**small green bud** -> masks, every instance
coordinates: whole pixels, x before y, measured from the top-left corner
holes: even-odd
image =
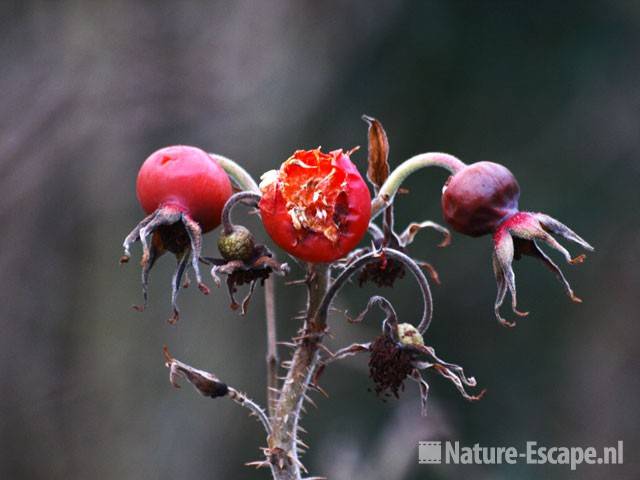
[[[422,336],[415,326],[411,324],[407,323],[398,324],[398,336],[399,340],[403,345],[424,346],[424,341]]]
[[[237,225],[233,227],[233,232],[229,234],[222,233],[218,240],[218,248],[223,258],[228,261],[235,260],[248,261],[252,256],[254,251],[255,245],[253,237],[249,230],[245,227]]]

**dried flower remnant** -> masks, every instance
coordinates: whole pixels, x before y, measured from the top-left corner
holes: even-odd
[[[451,236],[447,229],[432,221],[424,221],[420,223],[413,222],[399,235],[394,231],[392,226],[383,230],[372,222],[369,227],[369,232],[372,238],[372,246],[355,250],[340,263],[342,268],[347,266],[356,258],[373,251],[380,251],[384,246],[408,254],[408,247],[413,241],[420,230],[427,228],[433,229],[442,234],[444,238],[437,246],[443,248],[450,244]],[[405,274],[405,266],[400,262],[387,258],[383,253],[377,262],[368,263],[361,271],[357,280],[359,285],[363,286],[370,281],[380,287],[393,287],[396,280],[403,278]],[[418,265],[426,271],[434,282],[441,284],[438,272],[430,263],[420,260],[415,260]]]
[[[370,346],[369,371],[369,375],[375,386],[375,391],[378,396],[388,391],[399,399],[399,389],[404,390],[404,381],[411,373],[413,369],[412,360],[412,354],[405,349],[400,348],[397,342],[388,335],[382,334],[373,341]]]
[[[328,355],[321,364],[320,373],[329,363],[363,352],[369,352],[369,375],[374,384],[374,390],[377,395],[386,397],[393,396],[398,399],[400,392],[404,391],[404,381],[409,378],[419,384],[421,399],[421,413],[425,416],[429,386],[422,375],[422,371],[433,371],[452,382],[464,399],[471,401],[477,401],[483,397],[485,390],[476,395],[469,394],[465,388],[477,386],[476,379],[466,376],[462,367],[445,361],[436,356],[434,349],[425,345],[421,330],[410,323],[398,323],[396,312],[388,300],[379,296],[373,296],[369,302],[366,309],[351,322],[361,322],[372,307],[379,306],[385,313],[381,334],[370,343],[356,343]],[[317,382],[319,373],[313,379]]]

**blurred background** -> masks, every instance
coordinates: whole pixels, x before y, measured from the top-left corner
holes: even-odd
[[[189,388],[171,388],[160,350],[165,342],[177,358],[215,372],[232,385],[264,402],[265,327],[260,289],[246,319],[230,312],[223,289],[206,298],[193,289],[182,292],[182,318],[177,326],[167,325],[172,258],[164,257],[153,271],[149,309],[140,315],[129,307],[141,299],[137,261],[120,268],[121,240],[143,216],[135,197],[136,169],[153,150],[173,143],[193,144],[238,160],[256,177],[284,161],[295,148],[367,146],[363,112],[381,119],[390,138],[392,166],[422,151],[447,151],[469,162],[492,160],[505,164],[517,175],[522,188],[521,207],[545,212],[567,223],[597,248],[582,267],[562,266],[583,304],[571,304],[552,274],[529,258],[515,264],[521,307],[533,313],[511,330],[500,327],[493,316],[495,288],[491,266],[491,241],[455,235],[451,247],[438,250],[436,233],[421,234],[410,251],[435,265],[443,283],[434,287],[435,319],[426,341],[445,359],[462,365],[489,391],[481,403],[468,404],[446,380],[431,376],[430,416],[420,418],[417,386],[410,381],[400,401],[383,402],[370,392],[365,357],[334,364],[321,379],[331,398],[314,397],[319,409],[310,408],[303,421],[310,450],[302,459],[312,473],[333,479],[566,478],[639,478],[638,449],[640,238],[640,2],[361,1],[109,2],[65,0],[0,3],[0,222],[2,226],[0,372],[0,478],[7,479],[262,479],[269,474],[242,466],[260,457],[265,442],[259,425],[231,401],[205,399]],[[426,466],[417,464],[417,441],[431,439],[523,448],[528,439],[544,445],[607,446],[625,440],[624,466],[581,466],[575,474],[564,466]],[[447,172],[434,170],[413,175],[397,205],[398,226],[423,218],[442,221],[438,197]],[[304,304],[304,288],[278,284],[279,335],[286,340],[298,327],[292,317]],[[376,316],[356,327],[333,315],[331,348],[372,338],[380,328]],[[408,278],[386,294],[396,303],[401,321],[412,321],[419,313],[416,288]],[[374,290],[347,287],[336,307],[358,312]],[[353,156],[362,171],[366,169],[366,148]],[[215,233],[205,239],[205,253],[215,254]],[[255,218],[238,214],[264,238]]]

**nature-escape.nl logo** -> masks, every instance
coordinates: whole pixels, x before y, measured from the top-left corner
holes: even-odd
[[[612,465],[623,464],[623,441],[618,441],[616,446],[610,446],[601,448],[589,447],[542,446],[534,441],[527,441],[524,450],[519,450],[515,447],[504,447],[482,446],[476,443],[472,446],[461,446],[459,441],[420,441],[418,447],[418,459],[420,464],[469,464],[480,465],[511,464],[524,463],[528,465],[540,465],[544,464],[559,465],[569,465],[571,470],[576,470],[577,466],[582,464],[593,465]]]

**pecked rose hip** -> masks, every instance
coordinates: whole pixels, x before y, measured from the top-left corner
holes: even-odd
[[[264,173],[260,187],[263,194],[259,204],[262,221],[267,232],[276,244],[293,256],[308,262],[331,262],[344,256],[354,249],[366,233],[371,215],[371,199],[368,187],[347,154],[340,149],[325,154],[319,148],[314,150],[298,150],[276,170]]]

